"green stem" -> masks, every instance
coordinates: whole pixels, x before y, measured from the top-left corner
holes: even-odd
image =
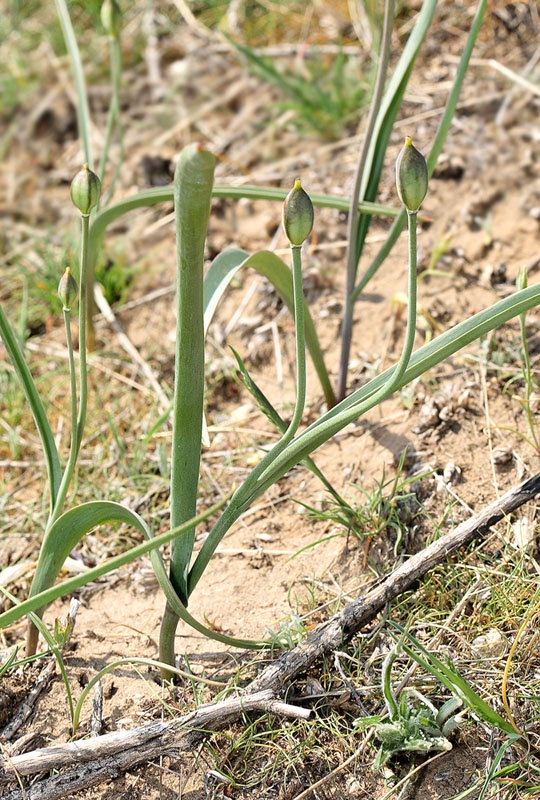
[[[86,345],[87,323],[91,316],[93,308],[93,271],[88,269],[89,261],[89,215],[81,215],[80,287],[79,306],[79,361],[80,383],[80,401],[76,432],[76,456],[80,449],[86,420],[87,402],[87,349]]]
[[[60,486],[53,511],[48,520],[45,536],[53,523],[60,516],[66,496],[76,464],[78,451],[77,418],[77,402],[76,373],[73,350],[70,321],[70,309],[64,307],[63,312],[66,334],[66,338],[68,350],[70,379],[71,405],[71,436],[70,451],[69,455]]]
[[[348,219],[347,242],[345,308],[342,326],[340,362],[336,392],[337,400],[341,400],[345,395],[352,334],[354,302],[352,298],[358,265],[357,252],[359,214],[358,209],[362,181],[375,124],[380,109],[384,88],[390,52],[393,20],[394,16],[394,0],[385,0],[383,30],[381,39],[379,59],[375,86],[363,140],[362,147],[357,163],[351,198],[350,210]]]
[[[53,507],[50,512],[40,548],[40,555],[46,551],[48,534],[53,524],[60,515],[76,464],[77,458],[77,399],[75,369],[70,323],[70,310],[64,307],[63,314],[66,332],[69,360],[71,401],[71,431],[70,454],[55,498]],[[27,629],[26,648],[27,655],[33,655],[36,651],[38,640],[38,628],[30,618]],[[34,587],[36,586],[37,570],[30,588],[30,596]],[[38,619],[43,612],[43,608],[37,611]]]
[[[291,245],[293,272],[294,311],[297,377],[296,398],[294,411],[288,428],[278,446],[283,449],[296,433],[299,427],[305,406],[306,394],[306,366],[305,343],[304,298],[302,284],[302,274],[301,245]]]

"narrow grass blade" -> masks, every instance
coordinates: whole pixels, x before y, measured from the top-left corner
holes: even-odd
[[[408,638],[414,649],[403,642],[402,647],[407,654],[440,680],[464,702],[468,705],[470,709],[485,721],[511,735],[516,734],[513,726],[480,697],[463,677],[459,673],[451,662],[445,663],[425,648],[421,644],[413,635],[395,622],[389,623]],[[417,652],[423,653],[423,659]]]
[[[75,33],[72,25],[66,0],[55,0],[55,3],[65,42],[71,62],[77,97],[77,115],[79,134],[82,140],[86,163],[92,168],[93,164],[92,157],[90,136],[91,126],[86,84],[79,50]]]
[[[208,637],[232,646],[251,649],[261,647],[264,643],[230,637],[207,628],[189,614],[178,598],[169,580],[161,556],[155,549],[179,536],[184,535],[194,526],[208,518],[224,505],[225,500],[193,519],[157,537],[153,537],[143,518],[123,505],[108,501],[100,501],[87,503],[70,510],[61,516],[50,529],[46,547],[43,548],[29,598],[0,615],[0,629],[32,612],[40,614],[44,606],[86,584],[150,552],[153,566],[165,594],[178,616],[197,631]],[[133,526],[143,534],[145,542],[125,552],[82,574],[56,585],[52,585],[67,556],[85,534],[97,526],[112,522],[122,522]]]
[[[478,800],[483,800],[490,785],[495,778],[500,764],[507,750],[522,739],[518,734],[514,733],[500,746],[495,757],[492,762],[491,767],[478,796]]]
[[[359,197],[366,201],[373,201],[377,193],[388,144],[395,120],[401,106],[402,100],[417,56],[430,24],[437,4],[437,0],[424,0],[423,4],[402,54],[390,81],[375,122],[361,183]],[[360,257],[370,222],[370,216],[360,218],[357,242],[357,264]]]
[[[270,251],[261,251],[250,256],[247,252],[239,249],[231,249],[223,252],[214,260],[204,280],[204,310],[205,332],[208,327],[223,294],[238,270],[250,267],[256,270],[270,281],[292,314],[294,309],[292,272],[281,259]],[[306,344],[321,384],[328,407],[335,405],[335,397],[324,361],[317,334],[307,304],[304,304],[305,320],[305,334]]]
[[[66,691],[71,720],[73,721],[74,715],[74,709],[72,693],[62,655],[61,650],[50,631],[37,614],[30,612],[29,617],[34,625],[39,631],[48,645],[56,660],[59,668]],[[0,586],[0,592],[15,604],[19,603],[16,598],[2,586]]]
[[[17,374],[19,381],[31,410],[40,438],[47,469],[50,493],[50,511],[53,511],[56,499],[62,478],[62,473],[58,453],[52,432],[38,392],[15,335],[0,305],[0,333],[12,364]]]
[[[14,666],[18,651],[17,645],[9,655],[7,659],[4,663],[0,665],[0,678],[5,673],[6,673]]]
[[[287,428],[287,424],[280,415],[266,396],[251,377],[242,360],[238,353],[231,347],[234,356],[237,362],[238,367],[243,377],[244,384],[254,399],[260,410],[281,433],[285,433]],[[301,463],[308,469],[322,482],[325,487],[336,500],[338,502],[353,513],[349,505],[339,494],[317,466],[313,460],[309,457]]]

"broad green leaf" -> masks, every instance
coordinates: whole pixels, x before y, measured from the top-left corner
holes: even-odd
[[[124,565],[149,552],[160,585],[168,601],[180,618],[200,633],[231,646],[246,648],[261,647],[262,643],[230,637],[207,628],[192,616],[180,601],[170,582],[161,556],[157,551],[158,547],[186,533],[221,507],[223,502],[180,526],[154,538],[144,520],[137,514],[121,504],[108,501],[98,501],[84,504],[68,511],[56,520],[50,530],[41,552],[30,596],[27,600],[0,615],[0,629],[33,611],[38,611],[54,600]],[[123,553],[84,573],[55,586],[53,584],[67,556],[85,534],[97,526],[112,522],[122,522],[133,526],[144,535],[146,542]]]
[[[253,268],[270,281],[291,313],[294,314],[293,290],[292,272],[280,258],[270,251],[261,251],[251,255],[240,249],[229,249],[217,256],[206,275],[204,283],[204,320],[206,332],[220,300],[231,281],[240,269]],[[316,331],[307,305],[305,302],[305,333],[306,345],[311,357],[329,407],[335,403],[335,396],[328,375]]]
[[[203,289],[204,251],[211,205],[213,180],[216,161],[214,155],[195,143],[184,148],[176,165],[174,183],[174,198],[176,229],[176,325],[174,375],[173,424],[171,453],[170,504],[170,526],[176,527],[195,516],[198,491],[201,450],[204,391],[204,350]],[[187,575],[195,538],[195,528],[171,544],[170,573],[182,602],[187,605]],[[174,633],[170,642],[170,663],[174,664]]]

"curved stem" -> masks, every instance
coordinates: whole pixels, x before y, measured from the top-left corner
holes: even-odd
[[[372,99],[361,150],[357,164],[351,197],[350,211],[348,219],[346,273],[345,311],[342,326],[342,341],[338,379],[336,393],[338,402],[345,396],[352,332],[354,303],[352,299],[358,264],[357,248],[358,234],[358,200],[360,199],[361,185],[377,116],[379,112],[385,83],[391,44],[392,26],[394,14],[394,0],[385,0],[384,18],[379,61],[374,92]]]
[[[393,394],[396,389],[400,388],[403,376],[407,369],[413,349],[415,334],[417,310],[417,213],[408,213],[409,229],[409,257],[408,280],[408,315],[405,339],[400,359],[389,379],[363,403],[357,406],[357,418],[375,406]],[[262,484],[265,480],[264,472],[259,479]]]
[[[130,211],[140,208],[152,206],[161,203],[172,203],[174,198],[173,188],[169,186],[148,189],[125,198],[103,209],[93,217],[91,227],[91,256],[109,224]],[[283,202],[289,191],[271,187],[214,185],[212,191],[212,196],[216,198],[266,200]],[[346,198],[332,195],[314,194],[309,193],[314,206],[334,209],[347,212],[350,206],[350,201]],[[359,213],[382,216],[395,217],[400,214],[400,209],[394,208],[380,204],[368,202],[362,202],[358,204]]]

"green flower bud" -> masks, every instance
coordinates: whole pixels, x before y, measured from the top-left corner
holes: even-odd
[[[69,310],[74,302],[76,301],[78,294],[78,287],[76,282],[72,275],[69,267],[68,267],[60,280],[58,288],[58,295],[62,302],[65,309]]]
[[[409,213],[417,212],[426,195],[428,186],[428,174],[426,161],[421,153],[412,145],[410,137],[407,137],[404,145],[396,161],[396,181],[398,196]]]
[[[517,274],[516,281],[516,289],[521,290],[527,288],[528,283],[527,268],[525,267],[521,267]]]
[[[91,210],[96,206],[99,200],[101,192],[101,183],[97,175],[89,169],[88,164],[85,164],[82,170],[76,175],[71,184],[71,198],[74,204],[84,216],[89,215]]]
[[[312,202],[309,196],[301,186],[300,179],[297,179],[292,190],[288,194],[284,202],[283,211],[283,226],[289,242],[293,245],[301,245],[309,235],[313,227],[314,215],[314,211]]]
[[[102,5],[100,14],[102,23],[105,30],[109,36],[114,39],[118,38],[122,25],[122,12],[116,0],[104,0]]]

